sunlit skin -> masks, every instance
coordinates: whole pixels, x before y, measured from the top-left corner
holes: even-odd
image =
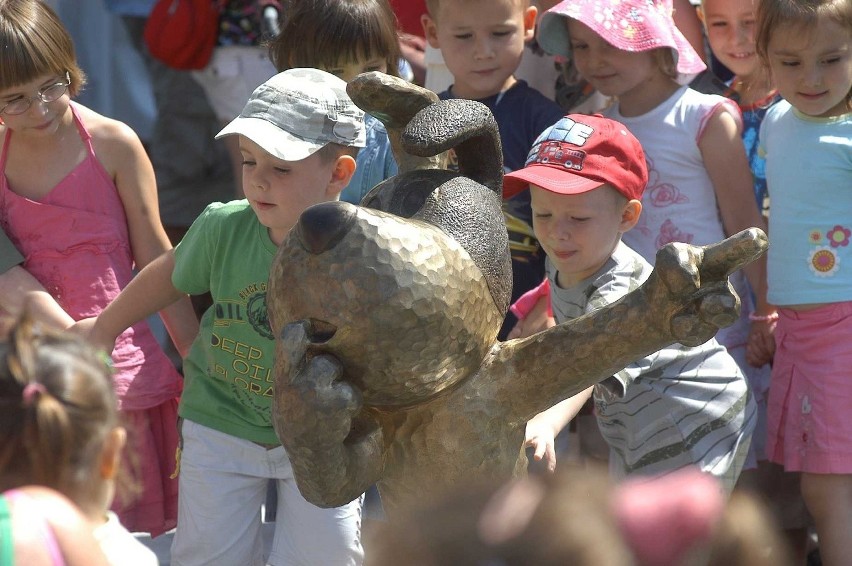
[[[572,287],[596,273],[605,264],[620,240],[622,234],[635,226],[641,212],[641,203],[637,200],[628,200],[607,183],[592,190],[576,195],[557,194],[535,185],[530,185],[534,232],[549,260],[558,271],[557,284],[564,288]]]
[[[847,29],[823,15],[818,18],[814,26],[806,27],[791,24],[783,25],[772,32],[767,47],[768,60],[773,80],[780,93],[791,105],[804,114],[814,117],[832,117],[850,112],[847,101],[852,84],[852,30]]]
[[[715,57],[736,75],[731,86],[740,96],[740,104],[750,104],[763,99],[775,91],[770,81],[768,72],[756,51],[755,42],[756,24],[753,1],[749,0],[704,0],[698,12],[704,26],[709,44]]]
[[[577,70],[596,90],[607,96],[618,97],[621,115],[630,117],[644,114],[656,107],[665,100],[679,88],[676,81],[664,73],[652,51],[632,52],[621,50],[611,45],[586,25],[574,19],[566,19],[572,49]]]
[[[326,162],[316,153],[300,161],[284,161],[273,156],[245,136],[240,135],[239,146],[243,161],[242,168],[243,188],[248,201],[261,223],[268,228],[271,240],[277,245],[282,242],[303,211],[312,205],[337,199],[340,192],[348,183],[355,168],[355,160],[347,154]]]
[[[31,105],[24,113],[17,115],[0,114],[0,121],[18,134],[25,137],[49,138],[58,132],[60,128],[72,126],[73,117],[70,108],[70,96],[68,92],[53,102],[44,103],[36,96],[39,90],[54,84],[64,81],[64,74],[49,73],[38,77],[24,84],[0,90],[0,108],[20,97],[32,97]]]
[[[388,69],[386,59],[382,57],[370,57],[360,54],[356,60],[339,61],[336,65],[326,68],[318,67],[340,78],[346,82],[350,82],[357,76],[363,73],[376,71],[386,73]]]
[[[761,65],[755,47],[755,20],[754,7],[750,0],[705,0],[699,10],[699,14],[704,24],[708,40],[716,58],[737,76],[750,76]]]
[[[482,99],[505,91],[516,83],[514,73],[520,62],[525,43],[533,38],[537,9],[531,6],[525,7],[521,0],[441,0],[437,13],[423,16],[423,24],[427,39],[431,46],[441,50],[445,63],[455,79],[450,91],[456,98]]]

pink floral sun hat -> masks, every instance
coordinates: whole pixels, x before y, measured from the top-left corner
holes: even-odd
[[[641,52],[663,47],[672,48],[678,72],[682,75],[695,75],[705,70],[706,66],[698,54],[675,25],[672,16],[673,9],[672,0],[563,0],[544,13],[540,19],[537,40],[540,46],[549,53],[569,57],[571,52],[570,40],[565,18],[575,19],[586,25],[610,44],[619,49],[632,52]]]

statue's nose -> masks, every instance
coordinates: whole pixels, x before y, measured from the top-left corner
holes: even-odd
[[[304,247],[313,254],[319,254],[334,247],[346,234],[355,218],[357,209],[354,205],[344,202],[335,201],[318,204],[310,207],[301,214],[298,224],[299,235]]]

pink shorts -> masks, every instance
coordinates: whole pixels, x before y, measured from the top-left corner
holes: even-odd
[[[766,453],[770,460],[783,465],[786,470],[825,474],[852,474],[852,302],[842,302],[820,307],[810,311],[795,311],[788,309],[779,309],[780,316],[775,333],[776,346],[768,404],[768,433]]]

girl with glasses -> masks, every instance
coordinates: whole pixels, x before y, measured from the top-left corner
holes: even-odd
[[[171,247],[159,219],[154,173],[139,138],[129,127],[72,101],[86,80],[77,64],[72,40],[53,10],[38,0],[0,0],[0,100],[0,224],[25,260],[21,266],[45,288],[53,302],[74,320],[97,315],[132,278],[134,266],[140,269]],[[175,472],[177,402],[183,381],[144,322],[121,335],[112,354],[117,403],[128,430],[127,462],[135,461],[131,476],[142,489],[138,498],[119,490],[113,507],[127,528],[157,535],[175,526],[177,495]],[[176,346],[184,353],[198,329],[188,298],[162,315]],[[24,305],[27,298],[20,288],[5,299]]]

